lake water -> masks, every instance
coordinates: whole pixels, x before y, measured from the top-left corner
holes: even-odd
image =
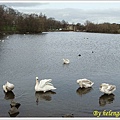
[[[61,117],[67,114],[72,114],[76,117],[95,117],[94,113],[95,110],[99,112],[108,111],[119,112],[120,110],[120,72],[120,34],[108,34],[76,32],[50,32],[37,35],[18,35],[20,34],[10,35],[9,38],[0,38],[5,40],[0,42],[0,105],[0,117],[10,117],[9,113],[11,100],[13,99],[17,102],[21,104],[18,109],[19,113],[15,116],[20,117]],[[51,78],[53,84],[57,89],[52,92],[42,93],[36,93],[34,88],[35,84],[35,77],[39,77],[39,80],[44,79]],[[104,82],[116,85],[116,90],[112,95],[106,96],[101,92],[99,90],[99,85]],[[79,89],[79,85],[76,83],[76,79],[85,78],[89,79],[94,82],[93,87],[88,89]],[[8,81],[15,85],[13,92],[6,95],[3,91],[2,86]],[[67,58],[70,60],[70,64],[66,65],[63,65],[63,58]],[[101,114],[101,117],[106,117],[103,115]],[[77,55],[81,54],[81,56]]]

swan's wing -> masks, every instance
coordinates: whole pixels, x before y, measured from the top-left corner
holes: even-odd
[[[90,84],[90,85],[94,84],[92,81],[85,79],[81,82],[84,84]]]
[[[71,60],[67,59],[65,60],[69,62]]]
[[[48,81],[45,85],[53,86],[53,84],[49,82]]]
[[[116,86],[114,85],[110,85],[108,88],[109,91],[112,91],[116,89]]]
[[[7,90],[10,91],[14,89],[14,85],[11,83],[7,82],[6,85]]]
[[[108,89],[108,88],[110,85],[106,83],[102,83],[100,86],[100,88],[107,89]]]
[[[39,84],[39,87],[43,88],[45,85],[49,83],[49,85],[52,80],[53,79],[43,79],[45,80],[41,80]]]
[[[6,85],[3,85],[3,89],[6,93],[7,92]]]
[[[11,83],[7,81],[6,86],[12,88],[14,88],[14,85]]]

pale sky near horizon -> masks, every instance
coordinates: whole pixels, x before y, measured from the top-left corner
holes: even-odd
[[[60,21],[64,20],[70,23],[83,23],[87,20],[88,20],[95,23],[101,23],[105,22],[116,23],[120,23],[120,2],[116,1],[95,1],[64,1],[66,2],[61,1],[57,2],[58,1],[38,1],[40,2],[31,1],[27,2],[29,1],[22,2],[20,1],[12,2],[14,1],[10,2],[0,1],[0,4],[3,4],[14,9],[18,10],[19,12],[28,13],[37,13],[35,14],[41,13],[45,14],[48,18],[50,17],[55,18],[55,19]]]

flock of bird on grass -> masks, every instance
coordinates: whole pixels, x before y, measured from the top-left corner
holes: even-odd
[[[39,81],[38,77],[36,77],[35,91],[37,92],[41,92],[41,91],[45,93],[45,92],[49,91],[54,90],[56,89],[51,82],[53,80],[51,79],[44,79]],[[111,94],[116,90],[116,86],[114,85],[109,84],[105,83],[102,83],[99,88],[101,92],[102,92],[109,95],[110,94]],[[79,84],[80,88],[88,88],[93,86],[94,82],[93,82],[90,80],[83,78],[85,79],[78,79],[76,82]],[[6,94],[8,91],[12,91],[14,88],[14,84],[11,83],[7,81],[7,82],[4,86],[3,84],[3,89]],[[63,59],[63,64],[69,64],[70,62],[70,60],[68,59]]]

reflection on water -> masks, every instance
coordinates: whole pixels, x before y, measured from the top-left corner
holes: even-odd
[[[17,102],[16,102],[13,100],[11,100],[10,106],[12,107],[16,107],[18,109],[19,108],[21,104]]]
[[[104,105],[109,104],[113,103],[113,102],[115,95],[114,94],[106,95],[108,94],[102,94],[104,95],[100,96],[99,101],[99,105],[102,106],[106,106]]]
[[[16,102],[13,100],[11,100],[10,106],[11,106],[10,110],[8,112],[11,118],[12,117],[16,117],[19,113],[18,107],[19,108],[21,104]]]
[[[0,35],[0,39],[3,39],[5,37],[2,35]]]
[[[87,88],[83,88],[79,87],[76,91],[77,94],[83,96],[81,95],[89,93],[92,89],[92,87]]]
[[[64,118],[69,117],[74,117],[74,115],[72,114],[66,114],[62,117],[66,117]]]
[[[69,64],[64,64],[63,62],[63,68],[66,67],[64,68],[69,68]]]
[[[16,107],[12,107],[9,111],[8,114],[9,112],[10,117],[16,117],[19,113],[18,109]]]
[[[4,99],[9,100],[11,100],[15,98],[15,94],[11,91],[8,91],[6,94],[4,91],[5,95]]]
[[[10,107],[11,107],[9,111],[8,112],[10,117],[16,117],[19,113],[18,107],[19,108],[21,104],[14,101],[15,97],[15,94],[11,91],[6,92],[8,93],[4,92],[5,94],[4,100],[5,99],[6,100],[10,100]]]
[[[7,93],[6,95],[0,93],[0,107],[3,108],[0,114],[0,116],[9,116],[8,112],[11,108],[10,104],[12,99],[16,99],[16,95],[18,102],[21,101],[21,106],[17,109],[20,113],[16,116],[23,117],[23,116],[27,117],[31,116],[38,117],[49,116],[53,117],[61,116],[67,113],[70,114],[74,111],[74,116],[87,116],[85,117],[93,116],[92,112],[97,106],[100,111],[102,108],[101,106],[106,104],[106,109],[116,110],[119,103],[119,97],[120,89],[115,90],[115,96],[117,92],[119,94],[115,99],[116,102],[111,103],[113,104],[107,104],[114,100],[114,96],[110,99],[111,94],[108,98],[100,97],[100,104],[98,107],[99,101],[99,97],[103,94],[100,94],[98,87],[101,83],[105,82],[117,84],[119,83],[120,73],[120,34],[99,34],[95,33],[75,32],[49,32],[48,34],[40,35],[20,35],[18,34],[10,35],[9,39],[5,38],[0,39],[1,40],[5,40],[5,42],[0,41],[0,84],[2,85],[4,80],[11,80],[17,86],[15,91],[15,95]],[[34,88],[35,81],[33,79],[40,74],[41,78],[51,78],[58,89],[55,95],[53,97],[52,93],[47,92],[45,93],[35,93]],[[83,77],[92,79],[95,84],[93,88],[82,89],[77,87],[76,81],[79,77],[83,78]],[[62,58],[66,58],[70,59],[70,64],[63,64]],[[85,37],[90,39],[84,39],[84,37]],[[51,104],[53,106],[50,106],[47,104]],[[1,92],[3,92],[1,86]],[[80,96],[83,99],[79,99]],[[36,105],[36,103],[41,105]],[[51,112],[51,107],[53,108]],[[73,105],[73,101],[75,101]],[[94,53],[91,52],[94,51]]]
[[[52,94],[56,94],[56,92],[50,91],[46,91],[48,92],[43,93],[45,92],[35,92],[36,102],[38,106],[38,102],[42,100],[49,101],[51,101],[52,97],[51,96]]]

